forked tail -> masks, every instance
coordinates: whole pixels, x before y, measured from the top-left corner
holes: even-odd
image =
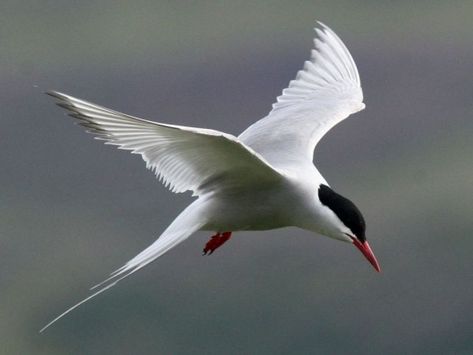
[[[73,306],[69,308],[44,326],[39,332],[42,332],[61,318],[79,306],[112,287],[122,280],[150,263],[186,239],[192,234],[202,228],[206,222],[201,211],[205,210],[202,199],[198,199],[186,208],[171,224],[161,235],[156,241],[120,268],[111,273],[110,277],[90,289],[98,289],[97,291]]]

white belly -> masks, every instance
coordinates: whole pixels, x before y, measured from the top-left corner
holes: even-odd
[[[271,190],[267,190],[247,191],[238,193],[221,195],[213,197],[208,211],[209,215],[209,221],[203,229],[215,231],[263,230],[273,229],[293,225],[292,221],[293,209],[288,207],[298,203],[294,200],[294,196],[287,196],[282,189],[275,189]]]

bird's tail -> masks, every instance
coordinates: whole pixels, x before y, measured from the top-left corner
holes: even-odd
[[[97,291],[73,306],[69,308],[44,326],[39,332],[42,332],[61,318],[79,306],[112,287],[122,280],[150,263],[189,237],[190,235],[199,230],[205,225],[206,221],[203,213],[204,207],[200,198],[186,208],[171,224],[154,243],[137,255],[120,268],[110,274],[109,278],[91,288],[91,290],[97,289]]]

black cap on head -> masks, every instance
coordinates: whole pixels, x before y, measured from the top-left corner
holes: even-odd
[[[351,230],[358,240],[362,241],[362,242],[366,240],[365,233],[366,225],[363,216],[357,207],[351,201],[335,192],[329,187],[327,185],[321,184],[318,191],[319,198],[323,205],[324,205],[331,209],[344,224],[347,227]]]

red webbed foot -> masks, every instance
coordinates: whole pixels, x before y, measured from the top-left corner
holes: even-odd
[[[222,232],[224,233],[217,232],[217,234],[213,235],[210,239],[206,244],[203,250],[203,255],[210,255],[218,248],[224,244],[224,243],[230,239],[232,232]]]

